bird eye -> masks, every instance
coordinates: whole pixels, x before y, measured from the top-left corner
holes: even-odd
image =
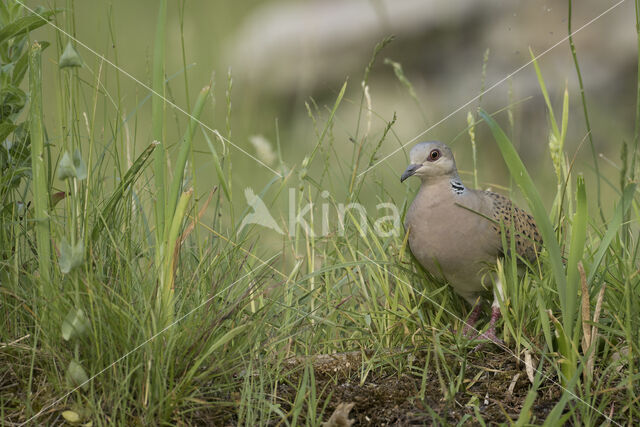
[[[440,158],[441,154],[439,150],[435,149],[429,153],[428,160],[430,161],[434,161]]]

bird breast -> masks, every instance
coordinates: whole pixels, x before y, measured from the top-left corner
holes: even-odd
[[[408,240],[411,251],[419,262],[434,276],[445,276],[455,287],[456,281],[461,286],[474,289],[481,288],[481,271],[489,263],[495,263],[499,247],[487,217],[490,207],[472,190],[466,190],[462,195],[423,185],[407,212],[405,226],[409,232]]]

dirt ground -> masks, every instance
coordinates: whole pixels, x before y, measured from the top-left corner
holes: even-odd
[[[484,420],[491,423],[507,423],[518,418],[530,385],[524,366],[517,366],[511,355],[489,354],[478,354],[467,361],[463,391],[450,398],[445,398],[447,378],[440,380],[434,369],[433,375],[428,375],[423,386],[423,376],[387,374],[383,371],[372,372],[364,384],[360,384],[358,372],[354,372],[349,367],[360,368],[360,360],[351,360],[349,355],[324,356],[313,362],[316,381],[320,402],[332,394],[323,418],[326,422],[339,403],[354,403],[348,418],[355,421],[354,425],[394,426],[455,424],[463,420],[473,426],[477,410]],[[531,422],[541,424],[560,397],[561,391],[554,379],[538,390],[538,397],[532,408]],[[285,400],[294,401],[296,390],[290,386],[282,386],[279,391]],[[424,356],[419,355],[414,362],[414,366],[424,366]],[[422,386],[425,390],[424,399],[419,398]],[[450,360],[448,366],[455,366],[456,361]],[[355,359],[360,359],[356,354],[350,354]]]
[[[276,400],[280,405],[281,412],[291,417],[291,402],[296,401],[299,381],[305,366],[313,366],[319,417],[325,422],[324,427],[439,425],[454,425],[461,422],[465,425],[481,425],[476,420],[476,414],[480,414],[486,425],[509,424],[519,417],[530,385],[524,364],[517,365],[512,355],[490,352],[475,352],[469,355],[464,365],[464,378],[458,378],[462,368],[460,358],[448,357],[444,361],[454,376],[452,381],[463,381],[455,395],[448,397],[449,379],[438,377],[435,360],[431,359],[429,365],[433,371],[423,378],[422,371],[426,355],[405,351],[399,355],[394,353],[384,357],[385,362],[412,359],[413,370],[408,365],[401,369],[385,367],[372,369],[361,384],[362,353],[358,352],[292,358],[284,361],[284,378],[277,390]],[[240,374],[236,379],[236,390],[224,395],[210,396],[215,404],[189,411],[186,417],[177,414],[176,425],[238,426],[237,411],[244,377]],[[562,394],[552,371],[546,371],[548,378],[537,390],[538,395],[531,409],[530,423],[542,424]],[[59,415],[64,404],[59,408],[53,408],[46,424],[56,424],[62,421]],[[347,405],[342,417],[331,417],[342,403],[342,409]],[[623,406],[621,396],[612,396],[616,409]],[[283,426],[284,422],[278,418],[272,425]],[[3,383],[0,377],[0,392]],[[304,407],[301,414],[307,413]]]

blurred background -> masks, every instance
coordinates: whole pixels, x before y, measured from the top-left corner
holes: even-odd
[[[182,108],[188,109],[202,87],[214,79],[214,96],[201,119],[253,155],[257,150],[250,138],[259,135],[274,146],[279,139],[284,163],[289,167],[300,164],[314,146],[343,83],[348,85],[330,133],[338,159],[343,151],[348,165],[354,142],[367,135],[366,145],[375,146],[395,112],[398,118],[380,149],[378,159],[425,132],[417,140],[439,139],[452,145],[464,180],[470,184],[472,165],[471,146],[467,130],[467,114],[481,107],[490,112],[505,110],[495,116],[513,139],[544,196],[544,187],[556,183],[548,148],[549,127],[546,110],[533,65],[520,68],[530,61],[529,49],[539,55],[567,37],[568,2],[553,0],[502,1],[492,0],[249,0],[240,2],[191,0],[169,2],[166,73],[170,79],[166,95]],[[622,142],[633,140],[637,73],[637,42],[633,2],[625,1],[574,35],[601,173],[617,184]],[[56,23],[143,82],[149,85],[157,4],[155,0],[74,1],[75,16],[58,15]],[[82,47],[76,46],[85,64],[80,72],[88,87],[94,84],[100,68],[104,87],[98,103],[97,120],[103,127],[101,145],[108,146],[116,121],[130,117],[120,139],[138,153],[150,143],[150,105],[147,90]],[[594,191],[593,166],[573,60],[566,40],[538,59],[559,121],[565,84],[570,92],[569,132],[565,149],[571,158],[578,151],[575,169],[584,172],[589,190]],[[508,172],[485,125],[476,127],[480,187],[509,186]],[[241,193],[247,185],[259,190],[274,174],[231,146],[225,147],[233,162],[231,185],[239,203],[245,203]],[[368,182],[384,181],[388,191],[408,194],[398,179],[406,164],[406,154],[402,150],[367,173]],[[55,98],[57,52],[50,48],[44,57],[45,117],[53,124],[59,103]],[[217,182],[206,143],[200,132],[194,142],[198,155],[194,158],[201,195]],[[572,27],[575,31],[619,2],[610,0],[580,0],[573,5]],[[372,114],[359,115],[363,91],[361,83],[376,44],[392,34],[396,38],[380,51],[373,65],[367,82]],[[167,106],[167,136],[171,156],[188,120],[184,114]],[[65,45],[67,39],[48,26],[36,31],[36,36]],[[48,127],[53,143],[64,137],[64,130]],[[87,110],[76,112],[78,122],[91,110],[92,100],[87,98]],[[604,197],[613,193],[603,182]],[[229,75],[232,80],[228,117]],[[491,90],[475,101],[483,88]],[[398,79],[399,66],[407,80]],[[65,8],[64,1],[48,5]],[[333,188],[337,198],[344,189]]]

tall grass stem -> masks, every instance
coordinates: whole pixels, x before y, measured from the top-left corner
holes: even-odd
[[[572,35],[572,0],[568,0],[568,16],[567,20],[568,34],[568,39],[573,60],[578,80],[587,134],[589,140],[596,177],[596,185],[598,208],[602,221],[606,223],[601,201],[601,178],[598,161],[598,158],[593,140],[593,138],[588,111],[586,98],[582,76]]]
[[[40,283],[44,296],[51,297],[48,294],[51,283],[51,238],[49,206],[48,173],[45,157],[44,136],[42,110],[42,79],[41,46],[35,41],[30,48],[29,57],[29,87],[31,95],[31,103],[29,112],[30,124],[31,152],[31,159],[33,182],[33,192],[34,216],[38,254],[39,271],[41,279]]]
[[[156,206],[156,230],[157,242],[161,242],[163,238],[163,234],[165,227],[165,184],[165,172],[166,168],[164,132],[164,109],[165,79],[164,75],[165,45],[165,38],[167,3],[166,0],[160,0],[154,45],[152,79],[152,87],[154,94],[152,101],[152,139],[159,143],[154,152],[154,166]]]

